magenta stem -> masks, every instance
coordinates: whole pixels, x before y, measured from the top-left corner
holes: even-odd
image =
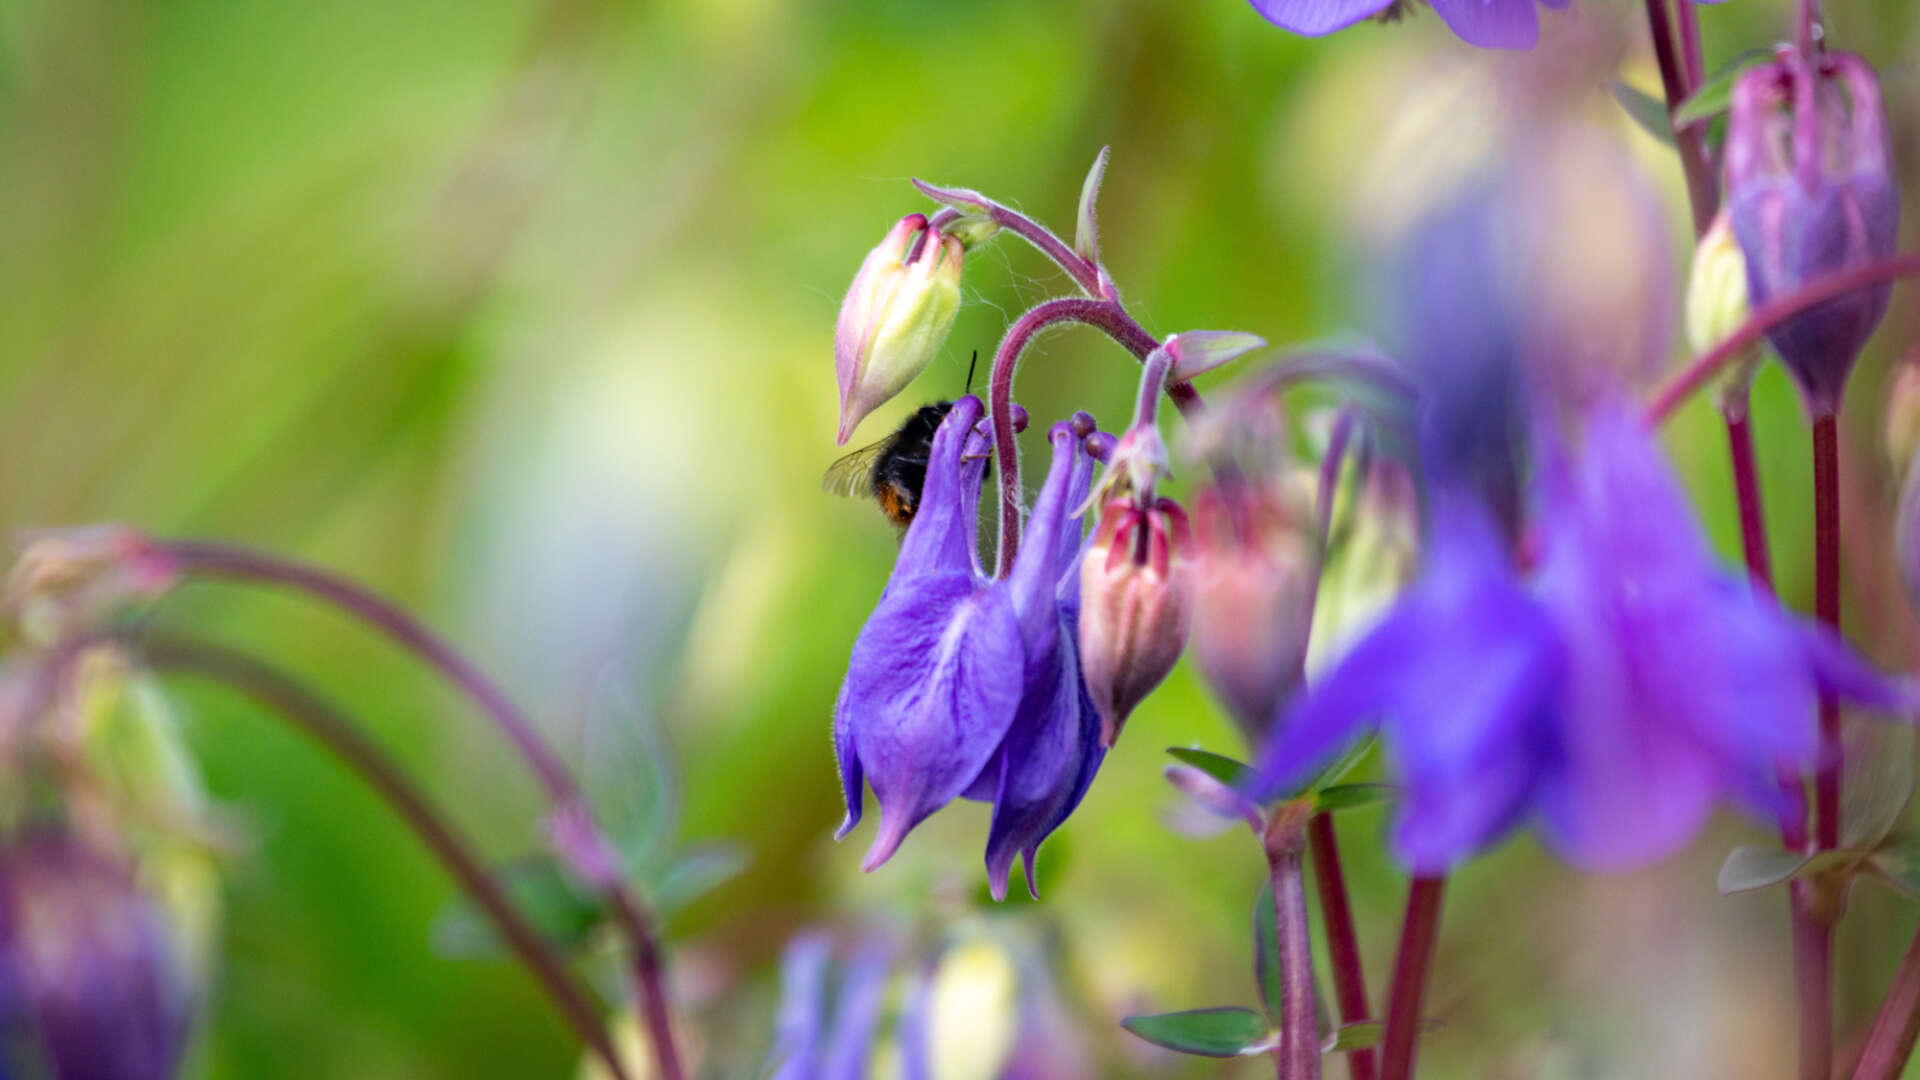
[[[1776,297],[1755,309],[1745,322],[1722,342],[1692,362],[1654,395],[1645,412],[1649,423],[1657,425],[1667,419],[1675,409],[1743,351],[1777,325],[1815,305],[1856,290],[1905,277],[1920,276],[1920,253],[1908,253],[1827,275],[1785,295]]]
[[[1283,806],[1270,818],[1264,838],[1273,892],[1281,990],[1280,1041],[1276,1057],[1277,1080],[1319,1080],[1322,1073],[1317,999],[1303,877],[1304,869],[1302,830],[1298,815]]]
[[[1797,879],[1790,882],[1793,906],[1793,937],[1797,1007],[1799,1016],[1798,1080],[1830,1080],[1833,1054],[1832,999],[1832,928],[1813,914],[1812,882]]]
[[[1897,1080],[1911,1056],[1920,1028],[1920,933],[1917,933],[1902,959],[1868,1036],[1864,1049],[1853,1074],[1853,1080]]]
[[[462,886],[500,934],[503,941],[534,976],[562,1016],[618,1080],[627,1080],[628,1074],[600,1018],[598,1010],[537,931],[526,922],[474,853],[474,848],[411,782],[405,773],[346,714],[274,668],[232,649],[182,638],[144,641],[141,656],[157,670],[182,672],[226,684],[302,730],[345,763],[380,796]]]
[[[1412,1076],[1422,1003],[1436,942],[1445,879],[1441,877],[1420,876],[1411,882],[1398,954],[1393,974],[1382,1053],[1382,1080],[1408,1080]]]
[[[1706,158],[1702,124],[1675,131],[1675,142],[1685,178],[1696,236],[1704,234],[1716,213],[1718,200],[1718,185]],[[1661,74],[1669,120],[1688,95],[1687,73],[1675,51],[1672,27],[1664,0],[1645,0],[1653,47]],[[1684,6],[1693,0],[1678,0]]]
[[[1840,541],[1837,416],[1830,413],[1815,419],[1812,433],[1814,478],[1816,618],[1838,633],[1840,616]],[[1816,774],[1816,845],[1819,850],[1830,850],[1840,845],[1840,797],[1843,755],[1837,703],[1830,695],[1822,695],[1819,720],[1821,743],[1820,765]]]
[[[1682,68],[1687,84],[1687,93],[1691,95],[1700,89],[1704,80],[1704,62],[1696,6],[1691,0],[1676,0],[1676,12],[1679,28]]]
[[[996,577],[1007,577],[1019,547],[1022,510],[1022,491],[1012,412],[1012,392],[1015,369],[1026,348],[1038,332],[1059,323],[1078,322],[1097,327],[1144,362],[1160,344],[1113,301],[1070,297],[1046,301],[1024,313],[1008,330],[996,350],[988,390],[988,408],[999,480],[1000,522]],[[1183,414],[1192,417],[1202,406],[1198,395],[1188,383],[1167,385],[1166,391]]]
[[[489,716],[519,751],[546,788],[557,815],[572,815],[592,829],[594,841],[608,851],[612,847],[594,824],[591,809],[567,767],[503,690],[424,623],[374,592],[331,572],[238,546],[196,541],[155,541],[152,549],[185,573],[292,588],[315,597],[377,629],[437,672]],[[639,987],[643,1017],[650,1033],[661,1080],[683,1080],[684,1074],[668,1013],[663,956],[649,911],[618,877],[594,882],[605,894],[629,942],[632,970]]]
[[[1310,819],[1308,833],[1334,986],[1343,1024],[1363,1023],[1371,1019],[1363,968],[1332,816],[1322,811]],[[1349,1052],[1349,1080],[1376,1080],[1375,1051],[1364,1047]]]

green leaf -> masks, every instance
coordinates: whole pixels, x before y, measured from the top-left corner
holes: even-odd
[[[1376,1047],[1384,1040],[1385,1022],[1380,1020],[1368,1020],[1342,1025],[1322,1044],[1322,1053],[1348,1052]],[[1418,1031],[1424,1035],[1440,1028],[1440,1023],[1432,1019],[1424,1019],[1419,1022]]]
[[[1866,865],[1873,870],[1885,881],[1900,891],[1920,898],[1920,837],[1912,834],[1897,834],[1884,840],[1868,859]]]
[[[1671,119],[1672,129],[1682,129],[1700,121],[1715,117],[1728,110],[1734,85],[1738,78],[1746,69],[1771,58],[1772,52],[1764,49],[1750,49],[1740,54],[1718,71],[1706,77],[1701,86],[1675,109]]]
[[[1349,783],[1334,785],[1320,789],[1315,793],[1316,809],[1329,812],[1372,805],[1390,799],[1395,791],[1390,785],[1377,783]]]
[[[1259,891],[1253,913],[1253,926],[1255,973],[1260,995],[1269,1017],[1277,1024],[1283,1001],[1283,985],[1281,979],[1274,894],[1271,881],[1266,881]]]
[[[738,845],[717,844],[692,849],[679,855],[664,872],[648,883],[647,896],[663,913],[681,909],[742,872],[749,863],[746,854]]]
[[[1849,717],[1845,731],[1844,768],[1841,813],[1843,846],[1860,850],[1875,849],[1901,819],[1913,795],[1915,784],[1915,747],[1913,730],[1907,726]]]
[[[1654,137],[1669,146],[1676,145],[1676,136],[1664,102],[1622,81],[1615,79],[1610,87],[1613,96],[1641,128]]]
[[[1322,1053],[1346,1052],[1371,1048],[1378,1045],[1384,1039],[1385,1027],[1384,1021],[1371,1020],[1341,1025],[1323,1044]]]
[[[515,860],[496,869],[492,875],[514,907],[548,943],[565,952],[583,944],[602,919],[603,906],[586,888],[575,881],[554,857],[542,854]],[[429,933],[435,949],[444,955],[463,958],[479,958],[499,955],[504,948],[492,922],[465,893],[452,898],[436,917]]]
[[[628,873],[658,858],[677,826],[678,794],[671,756],[655,721],[626,684],[622,670],[609,665],[597,675],[589,702],[583,738],[582,785],[605,831],[622,856]]]
[[[1788,880],[1807,863],[1808,857],[1802,853],[1786,851],[1779,848],[1756,845],[1741,845],[1731,851],[1720,869],[1717,885],[1722,894],[1750,891],[1775,885]]]
[[[1237,1007],[1221,1007],[1163,1014],[1128,1017],[1121,1022],[1124,1028],[1141,1039],[1165,1048],[1193,1055],[1224,1058],[1260,1051],[1274,1040],[1274,1036],[1265,1017],[1249,1009]]]
[[[1236,789],[1243,789],[1250,785],[1255,775],[1249,766],[1234,759],[1196,748],[1169,747],[1167,753],[1182,762],[1198,769],[1217,780]]]
[[[1832,869],[1861,862],[1866,856],[1858,850],[1844,848],[1820,852],[1811,856],[1760,845],[1742,845],[1731,851],[1721,869],[1718,880],[1719,891],[1725,894],[1755,890],[1772,886],[1793,878],[1820,874]]]
[[[1079,202],[1074,249],[1081,257],[1090,261],[1098,261],[1098,240],[1095,211],[1097,199],[1109,158],[1110,147],[1103,147],[1085,178]]]

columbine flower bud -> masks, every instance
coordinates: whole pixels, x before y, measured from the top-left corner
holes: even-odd
[[[1274,493],[1237,483],[1208,488],[1196,498],[1193,629],[1194,657],[1208,683],[1254,745],[1260,744],[1278,709],[1300,680],[1307,648],[1320,562],[1310,518],[1285,505]]]
[[[64,833],[43,833],[12,842],[0,856],[0,1027],[8,1041],[9,1060],[43,1061],[49,1076],[96,1078],[100,1080],[164,1080],[176,1074],[188,1015],[186,998],[169,955],[163,919],[121,866]]]
[[[1751,309],[1745,257],[1736,240],[1727,212],[1723,208],[1698,243],[1691,268],[1686,304],[1686,329],[1690,346],[1696,355],[1707,353],[1733,334],[1747,320]],[[1735,416],[1744,415],[1751,386],[1762,357],[1758,344],[1748,346],[1723,372],[1717,394],[1723,412]]]
[[[1081,569],[1082,611],[1079,630],[1083,676],[1090,697],[1102,718],[1102,744],[1110,748],[1131,712],[1171,671],[1187,639],[1192,602],[1191,539],[1185,514],[1171,499],[1122,495],[1107,503]],[[1118,453],[1112,469],[1121,468]]]
[[[1746,260],[1751,299],[1756,306],[1825,276],[1889,256],[1896,241],[1898,206],[1878,86],[1870,67],[1855,55],[1834,53],[1813,62],[1793,54],[1743,74],[1733,96],[1727,140],[1728,214]],[[1881,284],[1823,302],[1779,324],[1767,335],[1798,382],[1810,410],[1817,416],[1836,412],[1851,365],[1887,310],[1891,285]]]
[[[130,605],[162,595],[177,582],[178,571],[169,559],[155,551],[145,534],[124,525],[101,525],[68,530],[51,530],[31,535],[6,578],[3,603],[6,612],[29,642],[45,646],[75,633],[97,628],[99,624]]]
[[[901,220],[866,258],[845,299],[837,322],[835,350],[841,409],[837,441],[844,445],[859,422],[871,411],[897,394],[930,363],[952,326],[958,308],[963,249],[960,239],[934,231],[923,214],[911,214]]]

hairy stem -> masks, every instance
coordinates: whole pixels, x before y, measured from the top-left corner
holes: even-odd
[[[298,727],[340,759],[378,793],[467,892],[499,932],[504,942],[535,977],[566,1021],[604,1063],[612,1076],[625,1080],[628,1076],[594,1005],[536,930],[524,920],[464,839],[389,757],[344,713],[272,667],[229,648],[184,638],[158,638],[142,642],[142,657],[157,670],[179,672],[223,683]]]
[[[1445,878],[1421,876],[1411,882],[1400,944],[1393,975],[1382,1054],[1382,1080],[1408,1080],[1412,1075],[1422,1002],[1436,942]]]
[[[1361,958],[1331,814],[1323,812],[1315,814],[1307,827],[1335,991],[1343,1025],[1361,1023],[1371,1019]],[[1362,1048],[1348,1052],[1350,1080],[1374,1080],[1376,1075],[1374,1050]]]
[[[1280,1044],[1275,1058],[1278,1080],[1320,1080],[1321,1059],[1316,990],[1303,879],[1304,853],[1301,816],[1294,807],[1282,806],[1270,818],[1263,838],[1273,890],[1281,991]]]
[[[1896,1080],[1904,1070],[1920,1033],[1920,933],[1917,933],[1902,959],[1870,1031],[1863,1051],[1853,1074],[1853,1080]]]
[[[1696,359],[1658,391],[1649,402],[1645,412],[1649,423],[1658,425],[1724,367],[1774,327],[1813,306],[1850,292],[1904,277],[1920,276],[1920,253],[1908,253],[1823,276],[1790,293],[1776,297],[1755,309],[1744,323],[1718,345]]]
[[[1076,322],[1097,327],[1143,361],[1161,344],[1135,322],[1117,303],[1105,300],[1070,297],[1046,301],[1024,313],[1008,330],[996,350],[988,390],[988,405],[996,466],[999,474],[1000,524],[996,577],[1004,577],[1009,573],[1020,542],[1022,495],[1018,454],[1012,412],[1012,382],[1021,355],[1039,332],[1057,324]],[[1185,416],[1194,416],[1202,406],[1199,396],[1188,383],[1167,385],[1166,392]]]
[[[569,770],[507,694],[477,667],[417,618],[365,587],[324,570],[238,546],[196,541],[156,541],[152,549],[185,573],[291,588],[323,601],[377,629],[437,672],[491,718],[517,749],[548,791],[557,821],[567,817],[585,826],[597,847],[613,850],[593,822],[591,808]],[[618,875],[600,875],[592,882],[604,892],[629,943],[630,959],[661,1080],[683,1080],[683,1072],[667,1006],[664,961],[650,912]]]

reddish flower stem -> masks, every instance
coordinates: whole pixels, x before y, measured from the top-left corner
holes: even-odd
[[[1853,1074],[1853,1080],[1896,1080],[1904,1070],[1920,1033],[1920,933],[1916,935],[1902,959],[1870,1031],[1863,1051]]]
[[[1331,814],[1323,812],[1315,814],[1309,822],[1308,834],[1334,986],[1343,1025],[1371,1020],[1362,962]],[[1352,1080],[1376,1080],[1375,1055],[1371,1047],[1349,1051],[1349,1075]]]
[[[1422,1002],[1437,937],[1445,878],[1421,876],[1411,882],[1390,994],[1382,1054],[1381,1080],[1408,1080],[1412,1075]]]
[[[1675,131],[1675,143],[1686,180],[1696,236],[1704,234],[1717,210],[1718,186],[1706,157],[1701,125],[1693,125],[1685,129]],[[1653,47],[1661,74],[1670,119],[1688,94],[1687,74],[1675,50],[1672,27],[1664,0],[1645,0]],[[1693,0],[1678,0],[1683,6]]]
[[[1650,425],[1663,422],[1681,404],[1749,346],[1760,340],[1770,329],[1813,306],[1850,292],[1903,277],[1920,276],[1920,253],[1909,253],[1826,275],[1790,293],[1772,299],[1756,308],[1742,325],[1718,345],[1692,362],[1652,396],[1645,413]]]
[[[1018,361],[1034,337],[1043,330],[1059,323],[1078,322],[1097,327],[1143,361],[1160,343],[1136,323],[1116,302],[1098,299],[1071,297],[1048,300],[1027,311],[1010,327],[997,348],[989,382],[988,405],[999,484],[1000,522],[996,577],[1008,575],[1019,546],[1023,503],[1018,453],[1012,414],[1012,385]],[[1192,417],[1201,407],[1200,398],[1188,383],[1168,385],[1166,392],[1183,414]]]
[[[151,549],[186,573],[291,588],[308,594],[377,629],[433,669],[490,717],[520,752],[547,790],[558,822],[563,814],[587,825],[599,845],[611,851],[611,845],[593,824],[590,807],[569,770],[503,690],[422,621],[370,590],[330,572],[238,546],[196,541],[156,541]],[[648,1027],[661,1080],[683,1080],[684,1075],[667,1007],[664,958],[650,913],[624,881],[616,877],[592,882],[604,892],[628,941],[644,1021]]]
[[[1797,1008],[1799,1016],[1798,1080],[1830,1080],[1833,1054],[1832,997],[1832,928],[1812,914],[1813,901],[1811,883],[1798,879],[1790,882]]]
[[[223,683],[296,726],[344,762],[379,795],[463,887],[551,999],[562,1016],[618,1080],[629,1076],[600,1018],[599,1011],[540,935],[520,914],[461,835],[396,764],[343,712],[269,665],[224,647],[180,637],[143,641],[140,655],[157,670],[180,672]]]
[[[1271,816],[1263,837],[1273,891],[1281,997],[1280,1042],[1276,1056],[1277,1080],[1320,1080],[1321,1058],[1317,997],[1303,879],[1304,867],[1301,823],[1297,812],[1284,805]]]
[[[1840,536],[1837,416],[1828,414],[1815,419],[1812,432],[1814,482],[1816,615],[1821,622],[1838,632],[1840,616]],[[1820,765],[1816,774],[1816,847],[1820,850],[1836,849],[1840,841],[1840,799],[1843,753],[1837,704],[1830,696],[1822,695],[1819,720],[1821,743]]]
[[[1704,63],[1696,7],[1692,0],[1677,0],[1676,13],[1678,20],[1682,67],[1686,80],[1687,93],[1691,95],[1699,90],[1704,80]]]

